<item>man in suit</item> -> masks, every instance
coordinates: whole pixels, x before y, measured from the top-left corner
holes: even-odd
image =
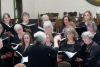
[[[35,43],[29,51],[29,54],[28,59],[29,63],[28,67],[57,67],[56,61],[57,53],[54,49],[51,48],[44,45],[42,44],[45,44],[46,34],[43,32],[40,31],[34,34],[34,35],[36,43]]]

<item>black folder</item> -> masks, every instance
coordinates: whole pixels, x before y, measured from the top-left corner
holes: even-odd
[[[7,31],[5,32],[10,32],[15,35],[16,35],[16,33],[14,29],[14,25],[12,26],[7,26],[5,23],[1,22],[1,24],[3,27],[4,28],[4,32]]]
[[[79,34],[80,37],[82,33],[86,31],[87,31],[87,27],[85,26],[83,27],[77,27],[75,28],[77,33]]]

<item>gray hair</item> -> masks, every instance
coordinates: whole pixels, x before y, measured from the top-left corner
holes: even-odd
[[[49,16],[46,14],[45,13],[42,17],[42,21],[48,21],[49,20]],[[46,19],[45,20],[45,18],[46,18]]]
[[[97,27],[95,22],[91,22],[93,23],[90,23],[86,26],[90,26],[88,25],[92,24],[93,31],[96,32],[97,32]]]
[[[95,22],[93,23],[92,24],[94,32],[97,32],[97,27]]]
[[[28,12],[23,12],[22,15],[22,17],[25,16],[31,17],[30,16]]]
[[[50,27],[52,30],[53,33],[53,26],[51,21],[45,21],[43,24],[43,28]]]
[[[72,28],[64,28],[64,36],[66,37],[68,33],[70,33],[74,34],[74,39],[77,40],[78,38],[78,34],[75,29],[71,27]]]
[[[4,13],[3,16],[3,22],[4,20],[4,19],[6,15],[10,18],[11,18],[9,13]]]
[[[84,39],[88,37],[89,39],[93,39],[94,35],[89,31],[85,31],[87,32],[83,32],[81,36],[83,40]]]
[[[34,36],[35,40],[40,43],[43,44],[45,43],[46,38],[46,34],[43,32],[39,31],[35,33]]]
[[[16,30],[17,29],[22,28],[23,29],[22,25],[18,24],[17,23],[14,27],[15,32]]]
[[[0,25],[0,29],[3,29],[3,27],[1,23]]]

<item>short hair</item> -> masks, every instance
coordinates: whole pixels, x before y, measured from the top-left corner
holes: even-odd
[[[22,19],[23,17],[23,16],[27,16],[30,17],[29,13],[27,12],[23,12],[22,15]]]
[[[44,32],[40,31],[36,32],[34,35],[34,39],[35,41],[40,43],[43,44],[45,43],[46,38],[46,34]]]
[[[71,27],[72,28],[65,28],[64,31],[64,36],[66,37],[68,33],[70,33],[74,34],[74,39],[77,40],[78,36],[78,34],[75,29]]]
[[[23,29],[23,28],[21,24],[17,24],[14,26],[14,30],[21,28]]]
[[[49,20],[49,16],[46,14],[45,13],[42,17],[43,22],[44,21],[48,21]],[[45,20],[45,18],[46,16],[48,20]]]
[[[48,27],[50,27],[52,30],[53,33],[53,26],[51,21],[45,21],[43,24],[43,28]]]
[[[94,35],[89,31],[84,31],[86,32],[83,32],[81,36],[83,40],[84,39],[88,37],[89,39],[93,39]]]

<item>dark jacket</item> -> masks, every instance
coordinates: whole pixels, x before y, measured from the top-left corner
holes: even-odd
[[[78,56],[79,56],[83,59],[84,63],[84,67],[100,67],[100,48],[98,44],[94,42],[91,43],[91,44],[87,46],[86,44],[83,45],[80,51]]]
[[[51,48],[40,44],[41,43],[35,43],[37,44],[33,45],[29,52],[29,63],[28,67],[57,67],[56,58],[57,52]]]
[[[19,39],[18,35],[16,35],[11,39],[12,41],[11,42],[11,46],[15,46],[20,43],[21,43],[21,39]]]
[[[8,46],[9,48],[10,44],[10,39],[7,35],[2,33],[1,35],[0,33],[0,38],[4,40],[3,41],[4,46]]]
[[[93,42],[94,40],[100,47],[100,34],[98,33],[96,33],[93,38]]]
[[[86,27],[86,26],[85,22],[80,22],[79,25],[79,27]]]
[[[23,57],[27,57],[29,54],[29,50],[31,49],[31,45],[29,45],[25,50],[24,46],[20,45],[19,46],[17,49],[17,51],[21,53]],[[20,55],[16,55],[18,56],[14,58],[17,60],[15,60],[15,64],[20,63],[22,58]],[[23,63],[26,65],[28,65],[28,63],[26,62]]]

